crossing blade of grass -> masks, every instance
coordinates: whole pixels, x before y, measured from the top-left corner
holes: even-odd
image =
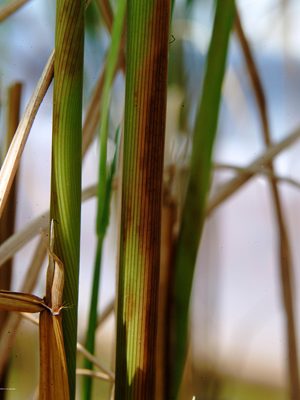
[[[24,312],[33,313],[37,313],[45,310],[45,303],[38,297],[34,295],[8,291],[0,290],[0,309],[11,311]]]
[[[115,304],[116,302],[114,298],[107,306],[97,319],[97,329],[99,328],[106,319],[115,309]]]
[[[92,354],[79,343],[77,343],[77,349],[84,357],[90,361],[97,367],[108,375],[113,382],[115,380],[115,376],[113,372],[112,372],[101,364]]]
[[[19,165],[20,159],[32,125],[37,112],[42,101],[52,80],[54,67],[54,50],[49,58],[41,76],[35,89],[25,110],[11,144],[0,171],[0,217],[1,217],[13,181]]]
[[[49,229],[49,225],[50,213],[51,212],[47,211],[28,224],[22,229],[13,235],[0,246],[0,269],[4,262],[11,257],[23,246],[37,235],[40,234],[41,229],[45,234]],[[86,201],[97,194],[97,185],[92,185],[84,189],[82,193],[82,201]]]
[[[235,4],[234,0],[217,0],[214,27],[206,64],[206,69],[202,94],[197,113],[195,125],[188,186],[176,252],[174,294],[174,314],[175,318],[174,329],[175,335],[173,357],[173,369],[171,387],[171,397],[177,398],[186,357],[188,325],[189,305],[197,254],[205,217],[205,210],[210,181],[211,167],[211,157],[217,126],[222,85],[225,69],[229,39],[234,16]]]
[[[108,0],[98,0],[99,5],[101,10],[102,15],[107,27],[109,32],[113,31],[112,30],[113,22],[113,14],[111,6]]]
[[[271,179],[270,178],[274,179],[278,182],[283,182],[287,183],[292,186],[297,188],[300,189],[300,182],[296,181],[293,179],[282,176],[279,176],[272,172],[271,171],[270,169],[266,168],[259,170],[249,170],[246,168],[234,165],[214,163],[214,169],[227,169],[235,171],[241,173],[239,172],[246,173],[253,173],[261,175],[266,176],[267,179]]]
[[[87,376],[91,378],[95,378],[101,380],[110,382],[111,380],[109,376],[105,374],[101,373],[86,369],[76,369],[76,375]]]
[[[271,145],[263,154],[258,157],[246,167],[247,172],[242,172],[238,174],[238,176],[232,179],[227,183],[226,183],[219,188],[209,201],[206,208],[206,218],[210,215],[213,210],[234,193],[243,185],[250,179],[255,175],[255,171],[257,171],[263,167],[268,165],[274,158],[284,150],[290,146],[296,141],[300,138],[300,128],[297,129],[277,144]]]
[[[0,376],[8,358],[9,353],[17,331],[18,326],[20,322],[20,317],[15,313],[10,313],[5,323],[2,327],[2,333],[0,337]],[[39,272],[46,255],[46,249],[44,243],[41,238],[35,251],[34,256],[23,283],[21,290],[21,292],[25,293],[30,293],[33,289],[36,283]],[[11,332],[8,335],[7,332]]]
[[[287,341],[286,347],[287,347],[289,370],[289,374],[290,392],[291,400],[300,399],[300,389],[298,359],[298,352],[296,336],[296,330],[294,312],[294,306],[292,288],[292,264],[288,232],[283,213],[282,205],[276,179],[271,177],[270,185],[276,216],[276,220],[278,228],[279,250],[279,260],[283,301],[286,315]],[[248,42],[244,33],[240,18],[236,9],[236,19],[235,24],[236,30],[243,52],[249,76],[252,84],[262,123],[264,139],[266,146],[270,146],[271,142],[269,129],[269,125],[267,113],[267,105],[263,88],[257,68]],[[267,166],[274,175],[274,169],[272,160]]]
[[[82,127],[82,92],[83,70],[84,20],[85,0],[75,0],[71,2],[67,0],[58,0],[56,6],[55,51],[53,102],[52,160],[51,173],[51,184],[50,217],[57,222],[56,231],[57,240],[54,245],[54,252],[64,265],[65,271],[64,303],[70,306],[68,312],[64,314],[63,325],[63,330],[68,370],[70,396],[71,400],[75,398],[77,324],[79,262],[80,236],[81,201]]]
[[[29,1],[27,0],[13,0],[4,5],[0,8],[0,23],[16,11],[22,6]]]
[[[300,128],[297,129],[281,141],[278,143],[271,146],[262,154],[245,168],[235,168],[239,171],[239,175],[220,187],[209,201],[206,210],[206,218],[210,215],[213,210],[234,193],[244,184],[255,175],[262,173],[262,168],[279,154],[289,147],[300,138]],[[39,234],[41,228],[45,233],[49,228],[49,211],[48,211],[39,216],[13,235],[0,246],[0,266],[23,246],[37,235]],[[92,185],[82,191],[82,201],[86,201],[97,194],[97,185]],[[277,179],[290,181],[292,185],[296,183],[281,177]]]
[[[0,171],[0,217],[1,217],[10,189],[13,180],[19,165],[20,159],[28,137],[31,128],[40,105],[44,97],[53,78],[54,66],[55,50],[53,49],[41,76],[26,108],[13,140]]]
[[[77,343],[77,351],[79,352],[85,357],[90,360],[93,364],[107,375],[112,382],[114,382],[115,378],[115,374],[105,367],[90,353],[78,342]],[[39,321],[37,321],[31,314],[22,312],[18,314],[23,318],[24,318],[32,323],[37,326],[39,326]]]

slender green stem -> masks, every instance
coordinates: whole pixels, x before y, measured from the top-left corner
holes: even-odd
[[[94,269],[91,300],[88,327],[86,338],[86,343],[85,348],[92,354],[94,354],[95,340],[95,336],[97,324],[97,313],[98,299],[99,287],[100,271],[102,251],[103,239],[102,237],[98,237],[98,240],[96,253]],[[83,381],[83,399],[90,399],[92,392],[92,379],[89,377],[85,377]],[[93,365],[91,361],[85,358],[84,368],[91,370],[93,369]]]
[[[181,226],[178,240],[175,267],[174,299],[175,325],[175,339],[173,357],[173,366],[171,390],[170,398],[176,398],[178,394],[186,357],[188,326],[189,305],[195,266],[205,215],[205,209],[210,180],[211,166],[211,157],[217,126],[222,84],[225,70],[229,38],[234,16],[235,7],[234,0],[217,0],[216,11],[212,37],[208,55],[202,96],[199,105],[194,130],[194,135],[188,188],[183,213]]]

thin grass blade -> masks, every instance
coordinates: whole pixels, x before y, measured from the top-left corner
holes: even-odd
[[[51,54],[40,78],[21,119],[20,123],[12,141],[10,147],[0,171],[0,218],[1,216],[13,181],[19,165],[20,159],[33,123],[35,116],[53,78],[54,64],[54,50]]]
[[[110,206],[113,178],[116,169],[117,157],[117,152],[120,130],[121,128],[119,127],[116,134],[116,148],[115,153],[108,177],[103,176],[99,178],[102,180],[106,180],[106,189],[104,193],[101,194],[105,196],[104,198],[98,197],[98,212],[97,221],[97,233],[98,239],[94,269],[92,292],[91,299],[89,319],[86,342],[86,349],[93,354],[94,353],[95,337],[96,333],[98,316],[97,311],[99,291],[102,249],[103,241],[109,224]],[[83,385],[83,397],[87,400],[91,398],[92,385],[92,381],[89,377],[85,377]],[[84,369],[92,369],[92,363],[86,358],[84,365]],[[104,152],[100,154],[107,156]]]
[[[13,0],[4,5],[0,8],[0,23],[15,12],[16,11],[25,4],[29,0]]]
[[[174,326],[175,337],[173,359],[173,369],[171,387],[171,397],[177,398],[186,357],[187,344],[189,305],[195,266],[205,215],[205,210],[210,181],[211,167],[211,158],[217,127],[222,85],[226,63],[229,38],[234,18],[235,4],[234,0],[218,0],[216,4],[216,11],[213,32],[207,59],[203,90],[198,109],[195,126],[188,187],[182,218],[176,253],[175,270],[174,305],[175,321]]]

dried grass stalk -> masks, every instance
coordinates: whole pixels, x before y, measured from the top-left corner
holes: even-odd
[[[47,288],[51,282],[51,295],[46,304],[46,298],[42,299],[34,295],[23,293],[17,293],[5,291],[0,291],[0,308],[12,311],[35,313],[40,312],[39,334],[40,340],[40,376],[39,399],[48,400],[58,399],[69,400],[69,389],[68,378],[62,328],[62,317],[61,312],[62,308],[62,294],[64,282],[63,269],[63,265],[56,255],[52,251],[54,239],[54,225],[52,221],[51,228],[51,236],[50,248],[47,247],[50,256],[55,262],[53,274],[47,273],[47,280],[51,280],[45,284]],[[54,267],[50,264],[50,268]]]
[[[4,5],[0,8],[0,23],[16,11],[27,2],[29,1],[27,0],[13,0],[8,3]]]
[[[0,172],[0,217],[1,217],[12,183],[18,168],[21,156],[36,114],[51,82],[53,76],[54,66],[54,50],[51,54],[35,89],[26,108],[5,159]]]

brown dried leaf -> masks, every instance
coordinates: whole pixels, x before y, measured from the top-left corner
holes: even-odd
[[[67,370],[66,359],[63,339],[62,324],[62,315],[52,315],[50,311],[45,311],[40,314],[39,330],[40,348],[40,375],[39,398],[41,400],[51,400],[56,399],[65,400],[69,400],[69,390]]]
[[[43,311],[47,307],[43,300],[38,297],[34,295],[0,290],[0,309],[4,309],[4,310],[21,312],[36,313]]]

